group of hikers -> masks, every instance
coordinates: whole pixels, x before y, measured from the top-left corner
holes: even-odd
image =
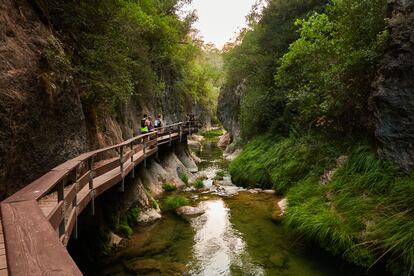
[[[163,126],[163,121],[162,123],[161,115],[157,115],[156,118],[154,122],[152,121],[152,117],[147,115],[145,113],[141,121],[141,128],[140,130],[142,134],[150,132],[157,128],[159,128]]]
[[[141,128],[140,130],[141,134],[145,134],[153,131],[160,128],[164,125],[162,118],[160,114],[157,115],[154,122],[153,123],[152,117],[147,115],[148,114],[144,114],[142,119],[141,122]],[[186,121],[188,122],[195,121],[196,119],[194,114],[191,114],[187,113],[186,116]]]

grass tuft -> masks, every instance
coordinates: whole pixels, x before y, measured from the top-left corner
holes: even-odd
[[[171,183],[167,183],[169,182],[165,183],[164,183],[162,187],[164,191],[169,192],[171,192],[177,189],[175,185]]]
[[[194,181],[193,186],[195,187],[193,188],[200,189],[204,188],[204,184],[202,179],[198,178]]]
[[[187,198],[183,196],[169,196],[165,198],[162,203],[162,208],[163,210],[168,211],[174,210],[180,207],[191,204],[190,203],[190,200]]]

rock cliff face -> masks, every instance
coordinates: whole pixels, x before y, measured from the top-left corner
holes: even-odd
[[[0,197],[13,192],[56,165],[87,149],[85,121],[78,92],[74,84],[69,62],[59,41],[45,25],[41,22],[33,8],[25,1],[2,0],[0,4]]]
[[[148,103],[138,98],[132,98],[118,113],[122,115],[121,121],[110,114],[102,115],[91,114],[83,108],[79,91],[74,77],[71,58],[68,53],[68,48],[53,31],[53,27],[45,16],[45,12],[41,5],[42,1],[11,0],[1,0],[0,5],[0,199],[13,193],[59,164],[84,152],[120,142],[137,134],[143,113],[154,115],[162,110],[166,124],[182,120],[187,110],[191,110],[190,101],[182,103],[179,96],[168,90],[159,92]]]
[[[231,134],[232,140],[240,135],[240,125],[239,121],[240,101],[243,93],[244,85],[244,81],[235,87],[224,87],[221,89],[218,101],[217,114],[218,118],[223,125],[223,127]]]
[[[379,154],[386,159],[392,161],[407,171],[411,171],[414,167],[414,54],[414,1],[398,0],[388,0],[389,29],[391,38],[390,44],[383,59],[377,78],[374,84],[374,92],[371,99],[375,117],[375,135],[380,144]]]

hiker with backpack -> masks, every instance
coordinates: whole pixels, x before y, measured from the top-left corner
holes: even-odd
[[[159,113],[156,117],[156,119],[154,123],[155,128],[161,128],[163,125],[162,118],[161,120],[161,116]]]

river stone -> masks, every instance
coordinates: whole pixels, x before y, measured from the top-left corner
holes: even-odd
[[[147,210],[140,212],[139,216],[137,220],[139,223],[144,224],[153,222],[161,218],[162,217],[158,210],[154,209],[147,209]]]
[[[266,190],[264,190],[261,192],[268,194],[275,194],[275,191],[270,189]]]
[[[112,231],[110,234],[110,242],[111,246],[113,246],[118,247],[122,240],[122,238],[114,233]]]
[[[283,216],[285,212],[288,205],[287,198],[285,198],[281,200],[278,203],[278,205],[281,211],[281,216]]]
[[[269,259],[270,263],[274,266],[278,268],[287,268],[287,265],[288,261],[287,257],[281,254],[274,254],[269,257]]]
[[[205,210],[199,206],[195,207],[189,206],[185,206],[178,208],[176,211],[177,214],[183,216],[193,216],[200,215],[205,213]]]
[[[246,191],[252,194],[256,194],[259,192],[257,190],[253,189],[249,189]]]
[[[188,143],[189,148],[193,151],[197,153],[201,151],[202,146],[200,142],[196,141],[193,141],[189,140]]]

